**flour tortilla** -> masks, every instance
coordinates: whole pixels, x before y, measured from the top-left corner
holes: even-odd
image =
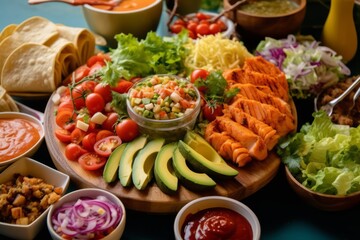
[[[11,97],[11,96],[7,94],[5,89],[1,86],[0,87],[0,112],[19,112],[19,109],[15,102]]]
[[[12,34],[15,30],[17,26],[16,24],[11,24],[7,26],[1,31],[0,36],[0,42],[4,40],[4,39]]]
[[[24,43],[12,52],[5,62],[1,76],[2,80],[2,85],[9,93],[14,92],[53,92],[56,88],[56,82],[55,78],[58,73],[55,67],[57,53],[48,47],[37,43]]]
[[[84,28],[80,28],[70,27],[62,25],[57,25],[58,31],[60,35],[60,37],[67,39],[72,42],[75,46],[78,52],[78,56],[80,60],[81,65],[86,63],[87,59],[94,55],[96,46],[95,43],[95,38],[93,34],[88,30]]]
[[[5,62],[7,58],[16,48],[25,43],[36,43],[43,44],[50,40],[58,35],[58,33],[56,25],[50,21],[46,19],[41,17],[36,16],[28,19],[17,25],[11,35],[7,36],[4,40],[0,42],[0,73],[3,71],[3,67]],[[1,83],[3,86],[2,82],[1,73],[0,76]]]

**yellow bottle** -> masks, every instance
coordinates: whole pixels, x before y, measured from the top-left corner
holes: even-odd
[[[332,49],[342,56],[345,63],[349,61],[353,58],[356,53],[357,49],[357,36],[355,24],[353,16],[353,11],[355,0],[331,0],[330,10],[327,18],[323,28],[322,37],[322,44]]]

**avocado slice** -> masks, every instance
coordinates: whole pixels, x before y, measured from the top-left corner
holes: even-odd
[[[227,164],[225,161],[206,140],[199,135],[195,133],[187,133],[184,138],[184,141],[180,140],[178,146],[179,150],[183,156],[187,159],[190,165],[196,170],[200,172],[204,172],[211,176],[218,178],[230,178],[235,177],[238,173],[238,171]],[[186,141],[187,143],[183,142]]]
[[[173,155],[173,164],[176,176],[177,176],[183,185],[185,187],[191,190],[198,191],[202,190],[206,190],[214,188],[216,186],[216,182],[207,175],[208,174],[202,173],[198,173],[193,171],[187,166],[186,162],[187,162],[183,155],[180,152],[178,147],[174,150]]]
[[[110,183],[115,181],[116,180],[119,166],[119,163],[122,155],[127,145],[127,143],[123,143],[115,149],[113,151],[109,157],[105,165],[103,172],[103,178],[105,182]]]
[[[132,176],[133,162],[134,160],[136,155],[140,149],[143,149],[147,142],[147,137],[143,135],[142,135],[127,144],[121,157],[119,165],[118,177],[119,177],[121,185],[125,187],[127,187],[131,185],[132,181],[131,174]]]
[[[145,189],[148,184],[153,177],[153,173],[154,163],[158,153],[162,147],[165,142],[165,138],[155,138],[147,143],[144,148],[140,150],[136,156],[133,164],[132,179],[134,185],[137,189],[141,190]]]
[[[165,193],[170,195],[176,193],[178,186],[178,179],[174,172],[173,166],[172,163],[172,159],[173,153],[177,146],[177,142],[173,142],[167,144],[163,146],[157,155],[154,165],[154,174],[157,185],[160,189],[162,191]]]

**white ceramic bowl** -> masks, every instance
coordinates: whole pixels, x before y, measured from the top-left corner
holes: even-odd
[[[121,208],[122,212],[122,217],[117,227],[108,235],[101,239],[103,240],[107,240],[120,239],[124,231],[126,222],[126,213],[125,208],[121,200],[116,196],[110,192],[101,189],[95,188],[85,188],[83,189],[75,190],[63,196],[60,200],[50,207],[49,213],[47,217],[47,224],[48,230],[53,240],[59,240],[63,239],[56,233],[51,222],[51,218],[57,208],[58,208],[66,203],[76,202],[79,198],[86,197],[95,198],[99,196],[104,196],[112,202]]]
[[[37,151],[44,139],[44,127],[41,121],[38,119],[28,114],[19,112],[0,112],[0,119],[25,119],[37,125],[39,129],[40,138],[39,139],[35,144],[26,151],[20,155],[11,159],[6,160],[4,161],[0,161],[0,171],[2,170],[14,162],[23,157],[30,157]]]
[[[258,219],[252,210],[244,204],[234,199],[228,197],[218,196],[209,196],[205,197],[202,197],[191,201],[184,206],[180,210],[177,214],[174,223],[174,232],[176,240],[182,240],[181,233],[182,227],[186,220],[189,215],[194,214],[202,210],[210,208],[215,208],[217,207],[230,209],[242,215],[250,223],[252,230],[253,236],[253,240],[259,240],[261,233],[261,228]]]
[[[24,157],[12,164],[1,173],[0,174],[0,183],[4,183],[11,180],[16,173],[20,174],[24,176],[31,176],[43,179],[47,183],[52,185],[56,187],[62,187],[64,193],[67,190],[70,180],[69,176],[60,172],[37,161],[30,158]],[[45,225],[47,213],[51,207],[45,210],[35,221],[27,225],[19,225],[0,222],[0,234],[11,238],[18,239],[34,239],[41,229]]]
[[[163,4],[162,0],[155,0],[154,3],[142,9],[123,12],[117,11],[111,11],[99,9],[87,4],[83,5],[82,9],[86,21],[91,30],[97,34],[105,38],[109,47],[114,48],[118,45],[114,37],[115,35],[121,33],[130,34],[140,39],[144,39],[149,31],[156,31],[161,17]]]

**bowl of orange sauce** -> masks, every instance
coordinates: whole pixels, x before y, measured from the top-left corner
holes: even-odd
[[[85,4],[82,8],[85,19],[90,29],[97,34],[105,38],[107,42],[107,46],[114,49],[117,45],[116,39],[114,38],[116,34],[124,33],[125,34],[131,34],[139,39],[144,39],[149,31],[156,31],[159,24],[162,13],[163,4],[163,0],[122,0],[117,6],[113,7],[102,5],[91,5]]]
[[[251,209],[238,200],[222,196],[206,196],[191,201],[182,207],[176,216],[174,223],[174,234],[176,240],[199,239],[228,239],[251,240],[259,240],[261,232],[260,224],[257,217]]]
[[[40,120],[28,114],[19,112],[1,112],[0,115],[0,170],[4,169],[4,168],[22,157],[30,157],[37,151],[41,144],[44,139],[44,126]]]

